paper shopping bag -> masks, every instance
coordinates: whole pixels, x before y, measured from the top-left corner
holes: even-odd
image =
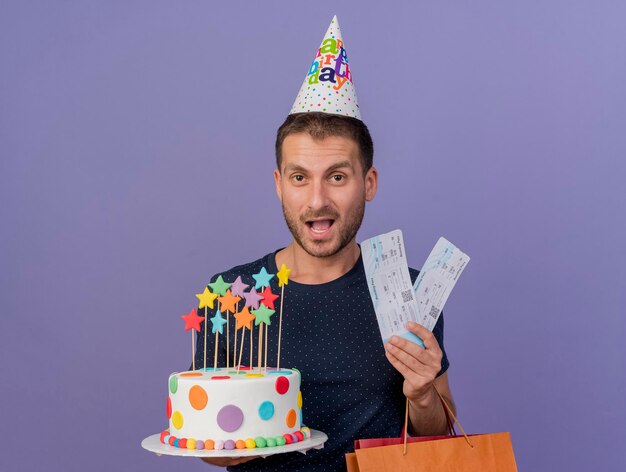
[[[346,456],[346,460],[347,472],[360,472],[359,470],[358,461],[355,453],[348,453],[344,456]]]
[[[402,444],[404,441],[403,436],[398,438],[382,438],[364,439],[356,440],[354,443],[355,450],[358,449],[375,447]],[[407,440],[408,443],[442,439],[447,439],[456,434],[452,433],[450,435],[438,436],[426,436],[408,437]]]
[[[387,438],[383,442],[398,442],[396,444],[372,447],[364,447],[364,441],[359,441],[360,448],[353,453],[345,455],[349,472],[502,472],[516,472],[517,470],[509,433],[471,435],[471,447],[465,436],[452,436],[429,438],[409,438],[407,446],[407,454],[403,454],[403,438]]]

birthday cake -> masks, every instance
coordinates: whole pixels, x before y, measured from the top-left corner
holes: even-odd
[[[269,369],[259,372],[246,369],[219,368],[175,373],[169,376],[166,412],[169,420],[169,429],[162,432],[160,438],[162,443],[181,448],[194,449],[236,449],[273,447],[302,441],[310,436],[310,429],[302,426],[302,395],[300,391],[300,373],[294,369]]]
[[[226,450],[273,447],[300,442],[310,437],[310,430],[302,425],[302,410],[301,375],[297,369],[267,367],[267,351],[263,357],[263,348],[267,343],[267,334],[276,308],[275,303],[280,297],[271,293],[270,280],[277,276],[284,297],[284,287],[288,282],[290,270],[283,264],[276,275],[267,273],[265,268],[252,276],[255,282],[253,288],[243,282],[241,276],[231,283],[219,276],[197,296],[200,310],[204,309],[204,316],[199,316],[195,307],[188,315],[182,315],[186,330],[191,330],[193,355],[192,370],[169,375],[166,412],[170,427],[160,434],[160,441],[164,444],[183,449]],[[252,368],[242,365],[243,348],[246,343],[246,331],[250,332],[250,365],[253,365],[253,334],[257,329],[257,367]],[[204,336],[203,366],[196,370],[195,339],[194,330],[198,335],[198,342]],[[207,341],[209,328],[215,336],[213,351],[214,367],[207,367]],[[218,367],[218,351],[226,348],[226,367]],[[279,315],[278,337],[279,347],[282,322],[282,304]],[[235,321],[232,332],[230,336],[231,320]],[[276,362],[280,367],[280,355]]]

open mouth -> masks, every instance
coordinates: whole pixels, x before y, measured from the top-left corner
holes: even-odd
[[[318,219],[316,220],[312,220],[306,221],[306,224],[312,234],[318,236],[324,236],[329,232],[333,225],[335,220],[333,219]]]

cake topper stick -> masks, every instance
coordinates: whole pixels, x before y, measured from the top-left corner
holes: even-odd
[[[263,338],[263,324],[259,325],[258,346],[258,351],[257,356],[259,373],[261,371],[262,365],[262,360]]]
[[[207,307],[205,307],[204,320],[204,340],[203,347],[204,351],[203,356],[203,371],[206,371],[207,346],[207,320],[208,316],[207,311]]]
[[[237,367],[237,373],[238,375],[241,365],[242,356],[243,352],[243,349],[245,337],[245,326],[244,326],[242,331],[242,335],[241,342],[240,350],[238,358]]]
[[[226,367],[229,368],[230,366],[230,346],[229,325],[229,311],[226,311]]]
[[[234,332],[233,351],[233,369],[236,365],[237,361],[237,330],[236,328]]]
[[[215,344],[214,355],[214,365],[213,369],[214,373],[217,369],[218,353],[218,346],[219,340],[218,333],[216,330],[215,335],[215,339],[214,346]]]
[[[228,290],[232,284],[225,282],[222,276],[223,275],[219,275],[214,283],[209,283],[208,286],[212,289],[214,293],[216,293],[222,297],[226,296]],[[214,369],[217,368],[216,365],[217,363],[215,359],[214,363]],[[223,322],[220,331],[219,329],[221,335],[223,330]],[[217,339],[216,337],[216,353],[217,353]],[[215,324],[213,328],[214,328],[213,332],[215,332]],[[217,354],[214,355],[217,360]],[[221,319],[221,313],[220,316]]]
[[[251,328],[250,333],[250,346],[249,353],[250,355],[249,366],[251,370],[253,363],[253,331]]]
[[[252,329],[252,322],[255,318],[255,316],[251,314],[247,306],[244,306],[244,309],[234,315],[236,321],[235,332],[240,329],[243,329],[242,334],[241,344],[238,361],[235,359],[236,364],[237,362],[237,372],[239,372],[243,350],[243,347],[245,338],[245,334],[246,326],[248,329]]]
[[[264,298],[258,293],[254,287],[253,287],[242,295],[246,298],[245,306],[255,309],[259,307],[259,301]],[[254,349],[254,331],[250,328],[250,362],[249,366],[252,367],[252,360]]]
[[[218,298],[220,304],[220,308],[222,312],[226,312],[226,367],[230,369],[230,345],[229,314],[236,311],[235,307],[237,302],[240,300],[240,297],[233,295],[230,289],[228,289],[225,294],[225,295]],[[233,357],[233,366],[235,361]]]
[[[259,306],[259,302],[264,298],[257,292],[256,288],[250,288],[249,292],[244,292],[245,301],[245,305],[253,309],[257,309]],[[252,367],[253,363],[253,331],[251,328],[250,339],[250,359],[249,366]],[[256,274],[252,277],[258,276],[260,274]]]
[[[243,283],[241,276],[240,274],[236,279],[231,285],[231,291],[233,296],[242,298],[245,297],[245,291],[250,285]],[[240,329],[236,327],[234,334],[233,357],[233,369],[237,363],[237,331]],[[236,313],[240,312],[239,311],[239,300],[236,306]]]
[[[252,312],[255,316],[255,325],[259,325],[259,343],[258,356],[259,354],[258,365],[260,371],[262,367],[262,347],[261,345],[263,341],[263,328],[267,334],[267,332],[271,323],[270,318],[276,311],[271,309],[266,306],[263,302],[257,310],[252,310]]]
[[[237,372],[238,374],[241,367],[241,364],[243,352],[244,341],[245,339],[246,328],[244,325],[242,332],[242,336],[240,349],[238,361],[237,366]],[[252,329],[251,331],[251,337],[252,335]]]
[[[233,370],[236,366],[238,357],[237,356],[237,335],[238,329],[236,323],[234,332],[233,351]],[[236,311],[234,314],[235,322],[237,319],[237,315],[239,312],[239,303],[238,301],[236,307]]]
[[[268,336],[269,330],[267,325],[265,328],[265,349],[264,360],[265,367],[264,369],[266,373],[267,371],[267,365],[268,345],[268,340],[269,340]]]
[[[272,310],[275,310],[274,302],[279,296],[272,293],[271,289],[268,285],[262,292],[263,298],[263,304]],[[265,332],[265,354],[264,358],[265,370],[267,370],[267,358],[269,339],[268,335],[269,331],[268,327],[268,323],[267,323],[264,330]],[[269,322],[269,317],[267,321]]]
[[[233,368],[234,368],[238,365],[237,346],[237,340],[238,336],[237,334],[239,329],[236,324],[234,333],[233,354]],[[234,314],[235,319],[237,320],[237,316],[240,312],[239,307],[239,302],[237,302],[237,307],[236,305],[237,310]],[[243,338],[242,336],[241,343],[243,343]],[[245,327],[243,327],[244,332],[245,331]],[[243,335],[243,330],[242,333]]]
[[[275,275],[268,273],[265,267],[261,267],[261,270],[256,274],[251,275],[255,281],[255,290],[261,288],[265,287],[269,287],[270,281]],[[259,323],[258,355],[258,367],[260,372],[262,365],[263,341],[263,328]],[[255,323],[257,325],[258,317]]]
[[[220,310],[218,308],[215,315],[211,320],[212,324],[212,332],[215,333],[215,340],[214,363],[214,371],[217,369],[218,351],[219,338],[218,335],[223,333],[223,326],[227,321],[223,318],[222,318]]]
[[[279,320],[278,346],[277,363],[277,369],[280,370],[281,339],[282,329],[282,315],[283,311],[284,291],[285,285],[288,285],[288,280],[291,270],[287,268],[285,264],[282,264],[280,269],[277,274],[279,282],[279,287],[281,287],[280,303]]]
[[[188,315],[181,315],[181,317],[185,322],[185,331],[191,330],[192,340],[192,370],[195,370],[195,336],[193,331],[195,330],[198,332],[202,330],[200,324],[203,318],[197,315],[196,309],[194,307]]]
[[[206,372],[207,345],[207,323],[208,319],[207,308],[213,309],[215,300],[219,295],[212,293],[206,286],[202,294],[195,294],[199,301],[199,308],[205,308],[204,319],[204,364],[203,368]]]

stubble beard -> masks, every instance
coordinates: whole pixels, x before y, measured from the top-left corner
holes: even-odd
[[[345,248],[355,237],[362,223],[365,207],[364,199],[351,213],[346,215],[345,225],[336,211],[329,208],[324,208],[318,211],[306,213],[300,217],[290,214],[283,203],[282,207],[284,216],[287,225],[295,241],[305,252],[314,257],[324,258],[333,256]],[[305,229],[306,221],[315,218],[326,218],[334,220],[333,225],[341,226],[338,230],[338,238],[334,244],[325,248],[326,241],[312,241],[307,239],[304,233]]]

